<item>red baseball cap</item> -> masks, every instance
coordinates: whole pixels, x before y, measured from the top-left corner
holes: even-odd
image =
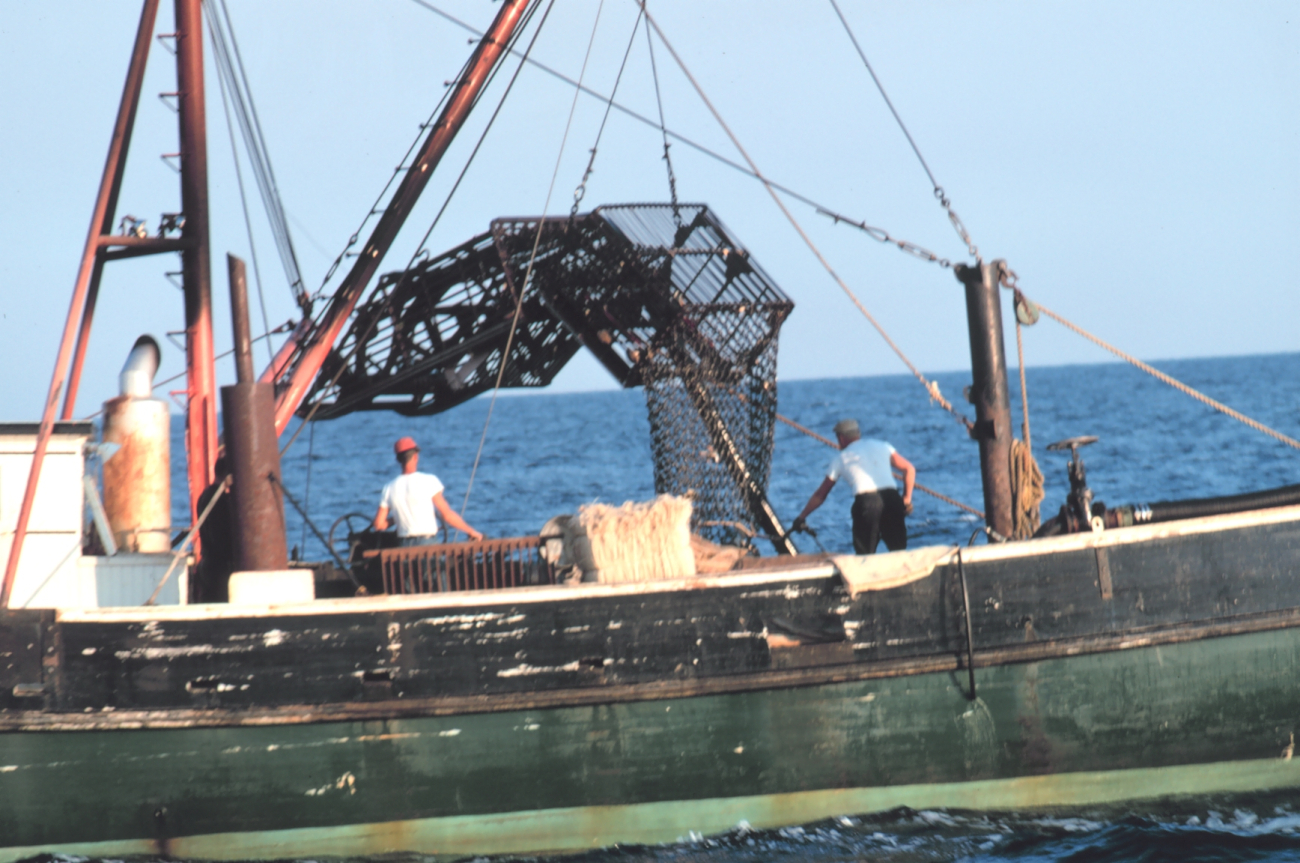
[[[412,450],[419,451],[419,447],[412,437],[402,437],[395,442],[394,447],[394,451],[396,455],[400,455],[405,452]]]

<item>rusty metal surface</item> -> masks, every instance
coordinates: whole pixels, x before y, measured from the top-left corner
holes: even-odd
[[[975,408],[977,420],[970,434],[978,441],[987,526],[1006,538],[1013,535],[1010,455],[1012,435],[1009,394],[998,277],[1004,262],[976,266],[957,265],[954,270],[965,289],[972,364],[970,399]]]
[[[238,383],[250,383],[255,381],[252,352],[245,262],[232,254],[227,254],[228,274],[231,305],[231,314],[237,379]]]
[[[540,556],[540,538],[533,536],[468,543],[445,544],[388,549],[378,551],[385,592],[391,594],[426,593],[503,588],[530,585],[547,585],[556,583],[554,567]]]
[[[287,569],[287,556],[283,504],[279,485],[280,467],[278,444],[273,424],[274,396],[271,384],[249,382],[223,387],[221,391],[226,435],[226,449],[233,479],[233,522],[235,537],[234,571],[274,571]]]
[[[181,158],[181,203],[185,218],[180,237],[191,244],[181,253],[185,304],[187,404],[186,413],[186,443],[191,519],[197,521],[200,495],[214,480],[218,444],[216,383],[212,323],[207,162],[201,0],[175,0],[179,135]],[[201,543],[196,540],[195,550],[201,555]]]
[[[103,441],[119,444],[120,449],[103,464],[103,504],[118,548],[130,552],[167,552],[170,548],[170,412],[168,403],[159,400],[120,396],[103,403]]]

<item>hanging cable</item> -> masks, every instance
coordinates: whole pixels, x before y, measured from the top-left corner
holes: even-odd
[[[668,182],[674,221],[677,226],[681,226],[680,208],[678,201],[675,175],[670,156],[670,146],[665,121],[659,78],[657,72],[657,66],[654,53],[651,29],[646,28],[648,50],[655,90],[659,119],[659,127],[663,142],[663,159],[666,165]],[[614,105],[611,97],[610,105]]]
[[[835,0],[829,0],[857,52],[885,102],[906,138],[931,182],[934,194],[945,210],[951,224],[965,244],[971,257],[980,260],[979,251],[934,175],[889,97]]]
[[[237,180],[243,216],[245,222],[260,310],[265,332],[270,331],[259,261],[244,183],[242,170],[235,138],[234,125],[231,120],[231,116],[227,90],[226,75],[221,74],[217,76]],[[214,41],[213,53],[218,59],[218,66],[221,67],[222,48],[218,45],[215,31],[209,27],[210,38]],[[269,339],[265,341],[269,362],[274,362],[274,348]]]
[[[585,194],[586,184],[594,169],[594,165],[600,141],[612,108],[612,97],[617,94],[618,88],[640,24],[642,16],[638,13],[631,35],[615,80],[613,89],[611,93],[611,101],[607,105],[593,145],[590,150],[590,157],[581,180],[574,192],[574,200],[570,214],[570,225],[576,217],[580,204]]]
[[[265,211],[290,288],[299,306],[305,308],[307,297],[279,191],[249,83],[225,0],[204,0],[217,68],[226,89],[243,137],[251,168],[262,198]]]
[[[927,391],[929,397],[969,431],[973,426],[969,419],[957,411],[951,403],[942,395],[936,382],[930,381],[908,358],[866,308],[826,259],[777,194],[775,188],[767,181],[707,96],[666,37],[651,14],[644,9],[644,0],[638,0],[648,22],[720,126],[762,183],[780,210],[818,260],[860,312],[871,324]]]
[[[461,513],[466,510],[488,431],[510,353],[521,312],[523,299],[529,286],[545,222],[576,108],[578,92],[575,91],[548,191],[538,223],[533,246],[516,301],[516,306],[489,405],[462,506]],[[592,31],[579,75],[579,82],[583,79],[589,61],[603,6],[604,0],[598,6]]]
[[[702,145],[625,106],[533,58],[523,56],[523,61],[548,75],[573,87],[578,91],[608,104],[628,117],[657,130],[702,154],[750,178],[759,180],[768,186],[798,201],[838,220],[855,225],[859,224],[810,198],[780,183],[758,175],[753,170]],[[439,8],[426,0],[411,0],[416,4],[473,34],[482,36],[483,32]],[[675,180],[669,161],[670,190],[675,195]],[[519,52],[511,50],[512,54],[519,56]],[[900,242],[890,237],[889,242]],[[911,247],[920,248],[908,243]]]

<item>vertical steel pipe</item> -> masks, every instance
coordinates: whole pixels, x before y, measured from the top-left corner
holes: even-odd
[[[35,445],[31,464],[0,589],[0,610],[8,606],[44,458],[51,436],[71,357],[79,318],[88,326],[90,322],[84,318],[92,271],[98,258],[98,241],[111,201],[115,202],[133,124],[157,10],[157,0],[145,0],[132,56],[101,182],[51,381]],[[76,392],[70,388],[73,397],[64,406],[65,415],[70,415]],[[79,380],[79,366],[73,377]]]
[[[227,254],[228,272],[231,297],[233,338],[237,383],[251,383],[255,381],[249,318],[249,311],[245,262],[232,254]]]
[[[976,422],[970,434],[978,441],[987,526],[1006,538],[1013,534],[1010,456],[1012,434],[1008,384],[999,287],[999,277],[1002,261],[975,266],[957,265],[954,272],[965,288],[973,378],[970,397],[976,411]]]
[[[232,469],[235,539],[234,572],[286,570],[288,562],[278,444],[274,426],[274,392],[273,385],[254,381],[243,261],[231,255],[228,259],[234,340],[238,352],[241,344],[246,355],[239,363],[239,383],[221,388],[227,459]]]
[[[188,398],[186,418],[186,442],[191,519],[197,521],[199,495],[214,481],[217,451],[216,390],[212,323],[204,75],[201,0],[175,0],[177,67],[181,164],[181,201],[185,219],[181,237],[190,243],[181,254],[185,303]]]

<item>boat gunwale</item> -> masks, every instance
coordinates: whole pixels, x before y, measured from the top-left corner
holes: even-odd
[[[698,678],[465,696],[443,696],[243,708],[177,708],[153,710],[105,710],[75,713],[0,710],[0,734],[276,726],[439,717],[717,696],[786,688],[804,688],[963,670],[966,664],[960,650],[872,661],[859,660]],[[1300,627],[1300,606],[1208,620],[1188,621],[1059,639],[974,648],[973,668],[985,669],[1090,655],[1173,645],[1219,637],[1245,636]]]
[[[528,604],[575,599],[756,586],[781,582],[814,581],[842,575],[833,560],[810,567],[741,571],[668,580],[609,584],[545,585],[440,593],[333,598],[275,605],[249,605],[207,604],[164,606],[55,609],[57,623],[121,623],[365,613]],[[967,547],[947,546],[952,552],[936,560],[935,567],[954,564],[960,547],[963,563],[972,564],[1069,553],[1083,550],[1117,547],[1158,540],[1300,521],[1300,505],[1228,514],[1000,544]],[[907,550],[911,552],[946,546],[923,546]],[[888,553],[875,558],[887,561]]]

